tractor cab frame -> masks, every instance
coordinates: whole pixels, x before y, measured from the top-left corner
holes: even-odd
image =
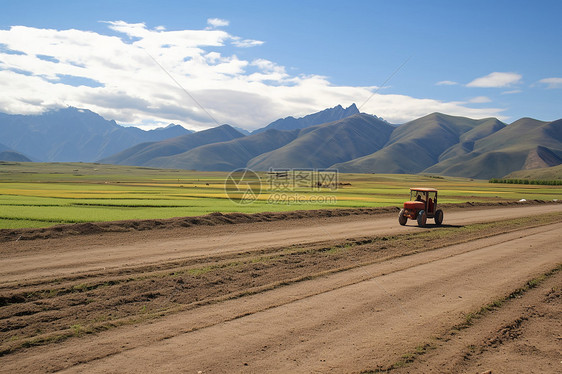
[[[437,208],[438,192],[435,188],[410,188],[410,200],[404,203],[404,205],[399,214],[399,221],[400,225],[405,225],[408,219],[416,220],[419,226],[425,226],[428,218],[434,219],[436,225],[441,225],[443,220],[443,214],[442,210]]]

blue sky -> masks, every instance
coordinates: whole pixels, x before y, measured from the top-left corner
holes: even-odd
[[[0,80],[4,85],[0,103],[0,112],[28,114],[70,105],[90,109],[110,119],[147,128],[174,122],[192,129],[202,129],[226,123],[249,129],[261,127],[278,118],[290,115],[300,116],[340,104],[346,107],[354,102],[365,112],[378,115],[394,123],[402,123],[435,111],[475,118],[497,117],[509,123],[524,116],[551,121],[562,117],[562,27],[559,21],[562,5],[560,1],[243,1],[102,1],[93,2],[79,1],[3,1],[0,17]]]

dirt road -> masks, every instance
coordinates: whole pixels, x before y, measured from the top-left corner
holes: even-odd
[[[80,335],[62,342],[18,350],[0,357],[0,372],[22,372],[45,371],[118,373],[127,372],[174,372],[197,373],[248,372],[354,372],[387,368],[400,360],[402,356],[446,333],[465,320],[466,314],[509,294],[529,280],[554,268],[562,262],[562,223],[556,222],[535,227],[514,230],[501,234],[483,231],[480,238],[425,251],[421,249],[394,255],[391,246],[382,241],[376,251],[368,248],[365,253],[384,256],[363,265],[343,267],[339,270],[241,297],[228,298],[138,324],[130,324],[89,335]],[[163,232],[152,232],[139,236],[110,234],[100,236],[12,243],[2,248],[0,287],[17,288],[16,282],[32,284],[34,279],[71,275],[77,279],[101,268],[126,268],[135,265],[209,256],[219,253],[240,252],[251,257],[261,249],[292,244],[333,243],[342,238],[370,237],[406,232],[439,235],[439,231],[397,226],[395,215],[379,217],[357,217],[230,226],[186,229],[180,233],[190,235],[165,239]],[[517,216],[552,215],[562,211],[560,204],[530,207],[449,212],[444,223],[461,226],[478,222],[492,222]],[[555,373],[558,367],[546,360],[538,371]],[[301,272],[311,271],[317,265],[301,262]],[[38,309],[47,305],[49,298],[36,301]],[[278,267],[285,261],[296,261],[283,257],[271,267]],[[560,287],[560,272],[552,279]],[[73,296],[78,308],[86,308]],[[319,262],[317,253],[309,258]],[[223,278],[236,274],[224,272]],[[5,310],[18,305],[10,303]]]
[[[339,239],[422,231],[410,220],[407,227],[400,227],[397,223],[396,213],[382,216],[339,217],[320,219],[309,219],[275,222],[268,222],[208,227],[194,227],[170,231],[154,231],[143,233],[115,233],[33,241],[18,241],[3,243],[0,253],[0,284],[6,284],[43,277],[57,277],[80,272],[103,271],[128,266],[220,254],[253,251],[265,248],[338,240]],[[444,224],[460,226],[478,222],[492,222],[503,219],[562,211],[562,204],[529,206],[515,208],[502,208],[471,210],[461,210],[446,212]]]

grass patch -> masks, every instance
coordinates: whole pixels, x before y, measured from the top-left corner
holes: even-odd
[[[84,332],[84,328],[82,325],[78,324],[75,324],[70,327],[70,328],[74,336],[81,336]]]
[[[73,286],[73,290],[80,292],[83,292],[88,290],[88,285],[84,283],[83,283],[81,284],[80,284]]]

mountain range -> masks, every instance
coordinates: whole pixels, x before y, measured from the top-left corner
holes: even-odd
[[[337,121],[348,117],[360,113],[355,104],[352,105],[344,109],[341,105],[331,108],[299,118],[295,118],[291,116],[277,120],[262,128],[253,131],[252,134],[254,134],[272,129],[281,130],[291,130],[300,129],[316,125]]]
[[[344,161],[371,153],[383,146],[392,131],[392,126],[369,115],[357,114],[339,121],[308,127],[303,129],[285,130],[270,129],[247,136],[237,133],[235,129],[227,125],[177,138],[136,147],[137,152],[131,155],[127,152],[135,150],[127,150],[111,158],[99,160],[103,163],[157,167],[164,168],[194,169],[206,171],[227,171],[247,167],[257,170],[267,170],[271,168],[310,168],[327,167],[336,162]],[[205,135],[205,139],[218,136],[231,138],[221,142],[210,142],[200,145],[200,138],[195,139],[199,134]],[[181,139],[183,143],[192,142],[183,148],[168,146],[177,139]],[[149,159],[145,158],[148,149],[156,152],[158,156]],[[313,148],[317,151],[309,153]]]
[[[154,166],[159,163],[159,159],[171,156],[177,156],[189,151],[189,150],[213,143],[217,144],[237,138],[244,137],[244,135],[229,125],[223,125],[217,127],[164,140],[157,142],[150,142],[142,143],[127,149],[112,156],[100,160],[101,163],[124,165],[149,166]]]
[[[66,140],[59,134],[57,146],[51,146],[51,153],[31,152],[32,148],[22,148],[26,138],[33,139],[31,135],[20,135],[21,144],[13,141],[6,142],[4,115],[0,115],[1,152],[18,152],[30,158],[43,161],[45,154],[70,157],[72,153],[68,138],[91,145],[88,155],[100,155],[89,159],[67,159],[63,161],[93,160],[113,164],[215,171],[229,171],[239,168],[249,168],[264,171],[274,168],[336,168],[341,172],[380,173],[428,173],[484,179],[503,176],[515,171],[549,167],[562,164],[562,120],[546,122],[524,117],[508,125],[495,118],[473,119],[437,113],[433,113],[401,125],[392,125],[378,117],[360,112],[354,104],[345,109],[340,105],[300,118],[289,117],[278,120],[248,135],[229,125],[224,125],[198,132],[190,132],[178,126],[149,131],[134,129],[128,134],[123,134],[123,129],[130,129],[105,120],[94,113],[74,108],[57,111],[55,115],[70,117],[75,116],[75,126],[83,125],[86,117],[92,120],[81,139],[68,128]],[[112,133],[119,138],[114,143],[110,140],[100,141],[101,135],[94,136],[96,125],[103,129],[102,133],[112,139]],[[123,140],[126,136],[132,145],[127,145]],[[50,120],[51,132],[57,130]],[[109,144],[114,149],[121,148],[111,154]],[[150,139],[151,136],[162,136],[162,139]],[[28,128],[21,133],[34,130]]]
[[[434,113],[399,126],[394,130],[389,140],[381,150],[363,157],[332,166],[343,172],[384,173],[428,173],[484,179],[503,176],[517,170],[554,166],[562,163],[562,120],[543,122],[528,118],[524,118],[507,125],[494,118],[475,120],[467,118],[450,116],[439,113]]]
[[[422,172],[440,162],[457,154],[472,151],[475,142],[505,127],[503,123],[493,118],[477,120],[461,117],[455,117],[438,113],[434,113],[407,123],[396,128],[384,148],[372,154],[336,165],[341,171],[391,173],[417,173]]]
[[[286,145],[253,158],[248,162],[247,167],[257,170],[267,170],[271,168],[327,168],[336,163],[358,158],[375,152],[383,147],[389,139],[394,127],[373,116],[366,114],[355,114],[341,120],[305,128],[298,131],[295,139]]]
[[[181,126],[172,124],[167,127],[148,131],[144,131],[136,127],[124,127],[105,119],[97,114],[88,110],[70,107],[63,109],[49,111],[39,115],[12,115],[0,113],[0,142],[6,147],[34,161],[54,162],[75,161],[92,162],[111,155],[142,142],[162,140],[191,132]]]
[[[476,119],[433,113],[402,125],[394,126],[376,117],[366,114],[355,114],[336,121],[292,130],[265,129],[248,136],[239,135],[229,140],[196,146],[169,148],[170,140],[154,143],[149,146],[158,149],[158,157],[140,159],[145,150],[130,156],[131,149],[123,152],[128,157],[113,157],[100,162],[169,168],[227,171],[242,168],[265,171],[271,168],[336,168],[341,172],[380,173],[429,173],[485,179],[503,176],[516,170],[546,167],[562,164],[562,120],[547,122],[524,118],[508,125],[494,118]],[[236,130],[227,125],[207,131],[230,128],[230,135],[235,134]],[[199,133],[194,133],[181,137],[188,140]]]

